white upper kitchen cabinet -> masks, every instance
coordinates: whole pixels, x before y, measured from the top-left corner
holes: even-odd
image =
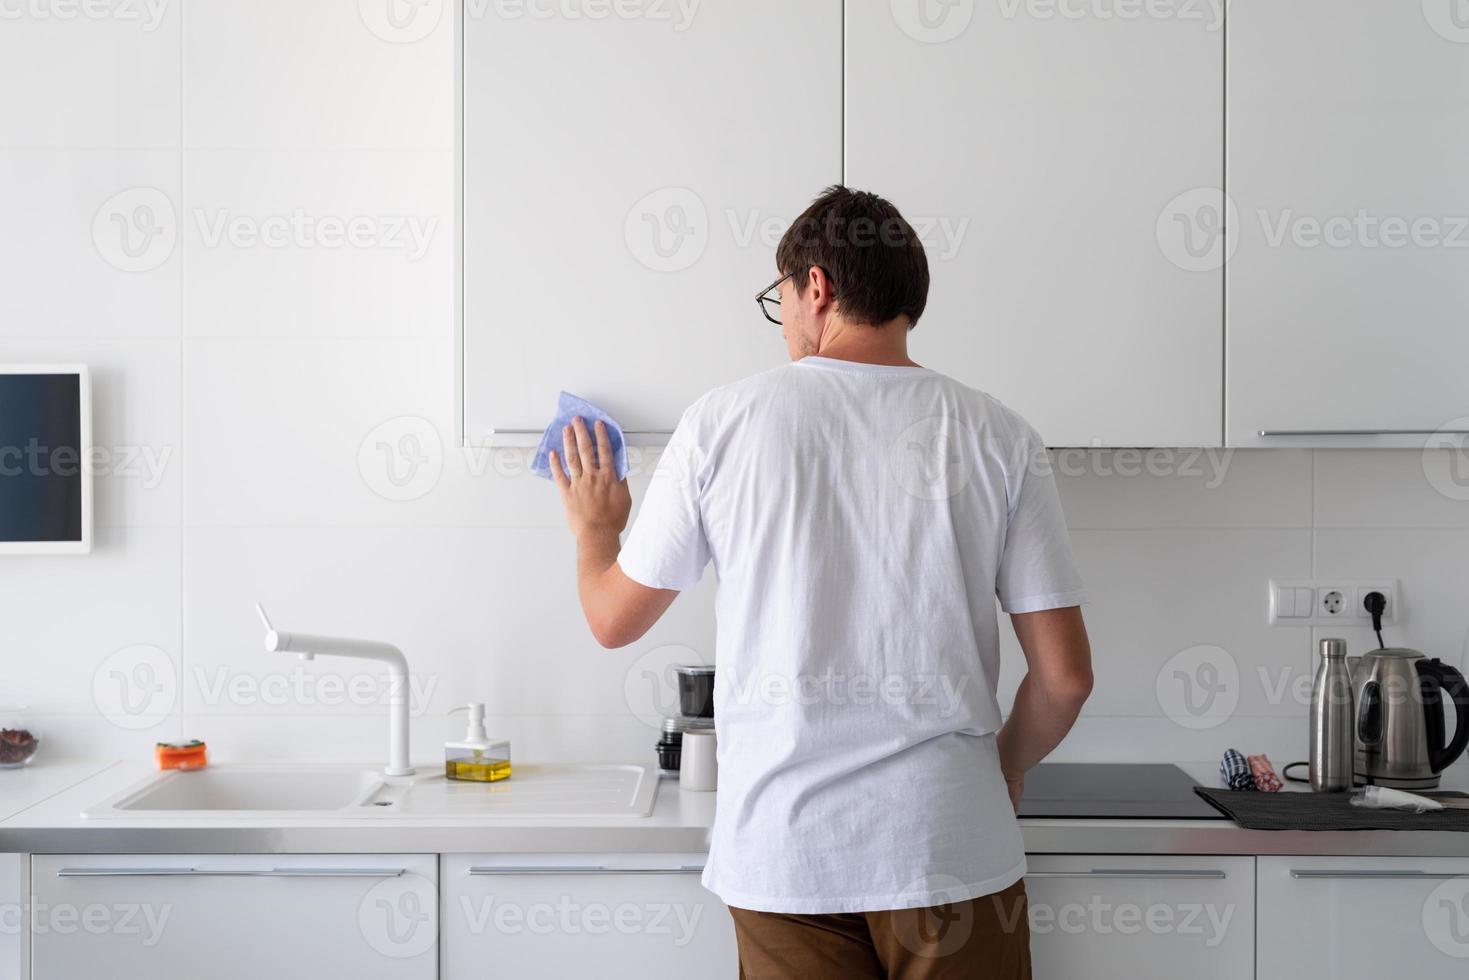
[[[848,184],[888,196],[924,234],[933,275],[928,310],[912,336],[916,360],[995,395],[1032,421],[1050,446],[1218,446],[1222,438],[1223,285],[1220,250],[1185,226],[1196,212],[1219,212],[1222,165],[1223,36],[1211,4],[1070,5],[1012,0],[981,4],[888,0],[847,3],[845,173]]]
[[[775,278],[774,249],[783,230],[824,187],[841,179],[841,0],[703,0],[699,3],[509,4],[465,0],[456,6],[461,68],[461,388],[465,436],[472,444],[532,441],[551,417],[563,388],[597,402],[630,430],[668,430],[704,390],[782,363],[786,356],[779,329],[762,318],[754,296]]]
[[[1464,370],[1469,358],[1469,28],[1462,0],[1342,3],[1338,0],[1233,3],[1228,19],[1227,190],[1238,212],[1238,235],[1227,278],[1228,442],[1241,446],[1421,446],[1435,429],[1469,429],[1469,387]],[[1260,435],[1264,432],[1307,432],[1305,436]]]

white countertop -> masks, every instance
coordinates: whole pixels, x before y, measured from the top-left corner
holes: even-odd
[[[50,797],[75,786],[115,764],[106,760],[56,760],[39,759],[24,768],[0,770],[0,823],[41,803]]]
[[[651,816],[636,818],[573,817],[529,820],[448,820],[424,816],[260,818],[83,818],[82,811],[144,779],[155,769],[145,762],[38,761],[26,770],[0,772],[0,852],[63,853],[376,853],[698,852],[706,850],[716,794],[681,791],[676,781],[662,780]],[[1020,821],[1028,853],[1231,854],[1293,854],[1469,857],[1469,833],[1421,831],[1248,831],[1226,820],[1094,820],[1026,818]],[[1182,769],[1205,786],[1217,784],[1215,763],[1181,763]],[[1443,788],[1464,789],[1469,769],[1454,766]]]

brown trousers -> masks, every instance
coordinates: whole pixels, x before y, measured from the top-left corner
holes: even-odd
[[[915,909],[845,914],[807,915],[758,912],[731,907],[738,943],[741,980],[953,980],[1031,980],[1027,899],[1022,880],[1003,891],[964,902]]]

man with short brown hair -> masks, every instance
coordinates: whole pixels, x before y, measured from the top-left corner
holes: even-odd
[[[793,363],[708,393],[684,413],[625,547],[618,542],[630,510],[628,490],[615,476],[606,428],[569,427],[553,467],[577,541],[580,601],[596,639],[610,648],[636,641],[712,561],[718,577],[716,675],[719,799],[704,883],[732,908],[744,978],[1029,978],[1023,844],[1015,815],[1025,773],[1058,744],[1075,721],[1092,683],[1089,647],[1079,608],[1084,599],[1043,442],[1025,421],[995,400],[910,360],[906,339],[925,309],[930,275],[921,240],[895,207],[876,195],[833,186],[794,223],[776,250],[779,278],[758,298],[767,318],[780,325]],[[1029,666],[1004,725],[995,692],[999,668],[998,602],[1010,618]]]

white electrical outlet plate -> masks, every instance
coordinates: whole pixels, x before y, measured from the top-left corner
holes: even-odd
[[[1306,580],[1271,580],[1269,584],[1268,619],[1271,626],[1372,626],[1371,617],[1365,607],[1365,597],[1373,591],[1381,592],[1387,600],[1382,624],[1396,624],[1400,598],[1400,589],[1397,580],[1381,578],[1368,580],[1326,579]]]

